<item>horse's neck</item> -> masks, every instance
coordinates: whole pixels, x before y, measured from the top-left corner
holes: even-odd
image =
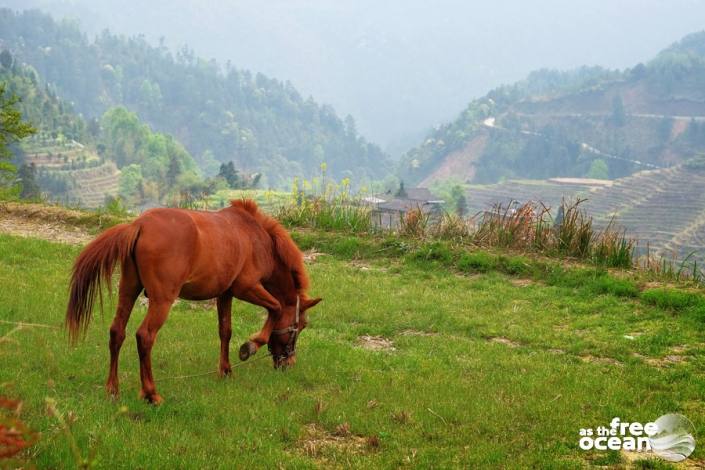
[[[272,275],[267,283],[269,292],[281,303],[290,303],[297,294],[293,275],[289,269],[280,261],[276,259]]]

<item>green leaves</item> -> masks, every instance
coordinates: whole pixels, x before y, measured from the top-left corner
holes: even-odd
[[[15,95],[8,95],[6,92],[6,85],[4,82],[0,84],[0,184],[4,183],[15,171],[14,165],[9,162],[12,155],[8,146],[34,133],[35,129],[32,125],[22,120],[22,116],[16,105],[19,100]]]

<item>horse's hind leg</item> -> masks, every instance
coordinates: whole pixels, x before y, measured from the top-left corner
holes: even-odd
[[[135,265],[131,258],[128,258],[122,266],[117,311],[110,328],[110,338],[109,342],[110,358],[110,365],[109,374],[106,385],[106,389],[109,395],[115,397],[119,394],[118,363],[119,353],[123,342],[125,338],[125,329],[135,302],[142,289]]]
[[[170,298],[166,298],[156,295],[153,291],[149,301],[149,308],[146,316],[136,333],[137,346],[140,362],[140,374],[142,386],[140,397],[153,404],[160,404],[162,400],[161,396],[157,393],[152,374],[151,359],[151,351],[159,330],[166,320],[172,304],[176,297]]]

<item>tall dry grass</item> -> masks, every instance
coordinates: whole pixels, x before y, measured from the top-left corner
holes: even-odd
[[[688,279],[702,282],[705,277],[693,256],[680,261],[652,255],[639,256],[636,240],[627,236],[612,219],[602,230],[596,227],[592,218],[582,208],[585,198],[562,202],[562,218],[555,217],[549,208],[541,203],[529,202],[519,206],[512,202],[505,206],[498,204],[491,209],[467,219],[447,212],[435,218],[418,208],[400,214],[399,223],[394,230],[400,237],[427,241],[440,240],[486,248],[505,248],[526,253],[533,253],[553,257],[574,259],[607,268],[637,269],[651,273],[658,277],[677,280]],[[306,195],[298,191],[290,202],[282,206],[275,214],[282,222],[290,226],[300,226],[357,233],[380,231],[384,229],[373,222],[372,207],[343,191],[317,195]]]

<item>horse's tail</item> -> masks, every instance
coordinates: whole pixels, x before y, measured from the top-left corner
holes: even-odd
[[[122,263],[132,254],[139,232],[139,227],[133,224],[120,224],[107,230],[85,247],[76,260],[73,268],[70,286],[70,295],[65,320],[65,324],[68,329],[70,342],[75,343],[80,333],[85,332],[90,320],[95,298],[99,295],[102,309],[102,283],[106,284],[110,293],[112,274],[116,263]]]

